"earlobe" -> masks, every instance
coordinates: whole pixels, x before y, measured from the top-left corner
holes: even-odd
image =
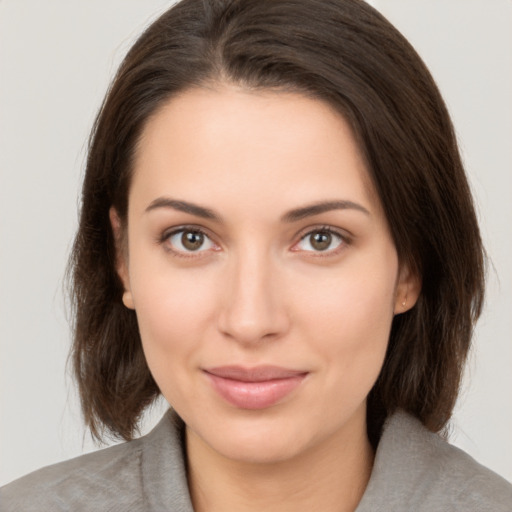
[[[132,296],[131,291],[125,290],[125,292],[123,294],[122,300],[124,305],[129,309],[135,309]]]
[[[421,291],[421,279],[418,272],[413,270],[407,265],[402,265],[399,274],[396,290],[394,311],[395,315],[407,312],[408,311],[413,308],[417,301]]]
[[[124,292],[122,298],[123,304],[130,309],[134,309],[133,299],[130,286],[127,259],[126,248],[123,241],[124,237],[123,232],[123,228],[121,220],[117,212],[114,207],[111,207],[109,211],[109,217],[115,241],[116,261],[116,270],[124,288]]]

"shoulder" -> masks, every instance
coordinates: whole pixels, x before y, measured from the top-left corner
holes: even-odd
[[[118,501],[121,496],[127,509],[137,509],[137,505],[142,444],[141,439],[108,448],[40,469],[13,482],[0,489],[0,501],[3,511],[11,511],[80,510],[84,508],[84,499],[88,501],[90,509],[100,511],[109,508],[104,506],[110,503],[114,495]]]
[[[177,484],[183,486],[181,451],[173,438],[174,429],[168,413],[150,434],[139,439],[87,454],[67,461],[43,468],[0,488],[0,503],[2,512],[35,512],[92,511],[96,512],[109,511],[140,511],[153,509],[147,496],[155,484],[154,474],[160,473],[159,463],[174,464],[174,468],[163,468],[171,480],[175,473]],[[171,494],[176,489],[170,488]]]
[[[512,485],[500,476],[481,465],[463,451],[451,445],[438,435],[427,430],[418,420],[403,412],[398,412],[387,421],[377,452],[373,472],[365,495],[358,512],[374,510],[383,511],[382,502],[383,498],[391,510],[395,512],[408,510],[423,511],[442,510],[448,512],[462,511],[467,512],[512,512]]]

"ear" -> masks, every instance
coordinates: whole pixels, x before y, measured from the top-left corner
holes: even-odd
[[[119,216],[115,208],[111,207],[109,211],[109,216],[115,242],[116,258],[116,271],[124,287],[124,291],[122,299],[125,306],[130,309],[135,309],[134,306],[130,285],[127,256],[127,249],[124,245],[124,240],[123,227]]]
[[[413,308],[417,301],[421,291],[421,279],[418,272],[410,267],[410,265],[404,263],[400,267],[395,294],[395,302],[394,311],[395,315],[407,312],[408,311]]]

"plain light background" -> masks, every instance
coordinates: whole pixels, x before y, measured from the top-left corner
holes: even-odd
[[[70,338],[63,292],[63,275],[77,220],[77,207],[88,133],[112,75],[133,40],[147,24],[173,2],[166,0],[91,0],[82,3],[65,0],[0,0],[0,485],[37,468],[95,449],[83,429],[74,388],[65,367]],[[512,2],[508,0],[372,0],[372,4],[391,20],[411,41],[430,68],[439,85],[453,117],[477,203],[484,239],[492,262],[485,313],[479,325],[463,391],[452,422],[452,441],[485,465],[512,481],[512,122]],[[166,404],[161,403],[146,420],[145,432],[155,423]]]

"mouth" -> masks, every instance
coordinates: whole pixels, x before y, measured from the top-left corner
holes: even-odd
[[[226,401],[237,408],[255,410],[267,408],[277,404],[294,391],[305,379],[309,372],[298,370],[293,370],[276,366],[260,366],[252,368],[246,368],[239,366],[223,366],[205,369],[203,371],[209,380],[214,390]]]

